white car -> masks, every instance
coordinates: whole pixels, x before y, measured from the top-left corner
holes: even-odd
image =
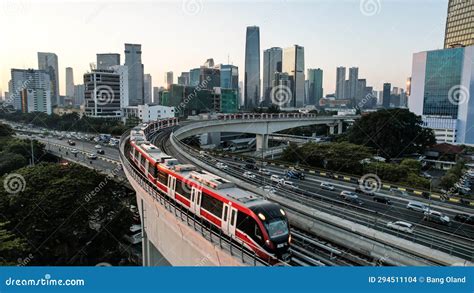
[[[294,189],[298,189],[298,188],[293,182],[284,180],[283,182],[283,186],[288,187]]]
[[[432,210],[427,210],[429,211],[425,211],[424,216],[424,220],[427,220],[440,223],[443,224],[450,224],[450,218],[440,212]]]
[[[250,179],[254,179],[256,178],[255,174],[251,173],[253,172],[248,172],[248,171],[246,172],[242,175],[246,178]]]
[[[95,145],[96,150],[97,149],[101,149],[102,148],[101,145]]]
[[[323,189],[334,191],[335,189],[335,187],[331,184],[326,182],[322,182],[320,186]]]
[[[409,202],[407,205],[407,209],[409,209],[420,212],[425,212],[429,211],[429,209],[425,204],[418,202]]]
[[[72,149],[71,152],[71,154],[77,154],[80,152],[76,149]]]
[[[97,155],[93,154],[89,154],[88,153],[87,158],[93,160],[97,159]]]
[[[274,188],[271,186],[268,185],[261,188],[266,192],[270,193],[274,193],[276,192],[275,188]]]
[[[266,169],[259,169],[258,173],[259,172],[261,174],[269,176],[271,175],[271,172]]]
[[[217,162],[219,163],[216,163],[216,167],[219,169],[227,169],[228,166],[225,164],[221,162]]]
[[[277,175],[271,175],[270,180],[278,183],[281,183],[285,180]]]
[[[387,223],[387,227],[391,229],[397,230],[403,232],[412,234],[414,229],[412,224],[402,221],[397,221],[395,222],[391,222]]]
[[[354,192],[348,191],[341,191],[340,195],[345,199],[351,198],[352,199],[357,199],[358,197]]]

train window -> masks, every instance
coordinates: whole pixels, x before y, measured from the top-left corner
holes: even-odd
[[[148,171],[151,176],[155,178],[157,177],[157,170],[156,165],[153,165],[155,164],[149,162]]]
[[[168,183],[168,174],[166,172],[160,171],[158,173],[158,178],[159,182],[165,185],[169,184]]]
[[[223,203],[220,201],[204,193],[202,193],[201,200],[201,208],[205,209],[207,211],[220,218],[222,215],[223,207]]]
[[[231,216],[231,220],[230,225],[233,226],[235,225],[236,211],[237,210],[232,210]]]
[[[144,168],[145,164],[145,158],[142,154],[141,156],[140,162],[141,166],[143,166]]]
[[[255,225],[255,231],[254,235],[259,239],[262,240],[261,230],[260,229],[258,225]]]
[[[192,187],[181,181],[178,179],[177,178],[176,183],[175,191],[179,194],[188,199],[192,198],[191,197],[190,188]]]
[[[228,217],[228,206],[225,206],[224,209],[223,221],[226,222]]]

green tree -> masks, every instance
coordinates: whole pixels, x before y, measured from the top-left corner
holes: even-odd
[[[422,128],[422,121],[420,116],[418,116],[406,109],[391,109],[389,110],[382,110],[362,116],[348,131],[347,136],[348,141],[355,144],[364,145],[380,151],[379,155],[389,158],[399,157],[405,154],[418,153],[423,153],[427,148],[435,143],[435,138],[432,130],[427,128]]]
[[[10,126],[2,123],[0,123],[0,137],[8,137],[12,135],[13,135],[14,131],[12,130]]]
[[[24,239],[18,237],[13,233],[6,228],[8,222],[0,222],[0,265],[2,266],[15,265],[18,258],[20,258],[25,252],[26,247]]]
[[[0,209],[4,215],[10,222],[9,227],[13,227],[24,236],[35,256],[32,264],[39,265],[92,265],[105,260],[117,263],[120,260],[108,258],[118,254],[118,242],[127,231],[132,222],[132,216],[124,201],[124,197],[127,193],[125,188],[92,170],[76,165],[63,166],[43,163],[36,166],[21,169],[14,171],[25,178],[25,190],[13,195],[7,193],[5,189],[0,189]]]
[[[412,172],[418,174],[420,173],[421,169],[422,166],[420,161],[413,159],[405,159],[399,164],[409,169]]]
[[[13,153],[5,152],[0,152],[0,176],[15,170],[19,168],[21,168],[27,165],[28,161],[21,155]]]

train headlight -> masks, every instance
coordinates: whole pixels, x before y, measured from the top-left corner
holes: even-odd
[[[266,219],[266,217],[261,213],[259,213],[258,216],[262,221],[265,221]]]

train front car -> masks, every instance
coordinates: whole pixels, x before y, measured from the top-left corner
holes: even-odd
[[[264,203],[249,207],[257,216],[261,220],[269,238],[270,239],[265,239],[265,243],[264,245],[265,249],[275,255],[279,259],[285,261],[290,260],[290,245],[291,239],[289,223],[285,212],[280,205],[266,201]]]

